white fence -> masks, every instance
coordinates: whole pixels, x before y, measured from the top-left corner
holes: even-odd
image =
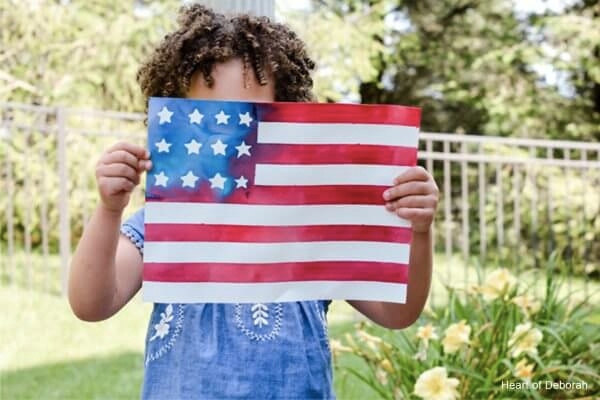
[[[434,173],[442,194],[435,225],[435,245],[438,264],[447,265],[441,278],[448,282],[472,280],[472,264],[508,266],[518,270],[540,267],[554,251],[564,262],[567,272],[597,276],[600,271],[600,143],[522,139],[422,132],[419,157],[423,165]],[[141,143],[145,140],[144,115],[139,114],[0,103],[0,271],[3,281],[59,292],[65,285],[70,255],[82,228],[96,204],[94,165],[101,152],[114,141],[126,139]],[[143,192],[141,188],[135,192],[129,212],[143,203]],[[457,260],[462,271],[456,271],[451,260]]]

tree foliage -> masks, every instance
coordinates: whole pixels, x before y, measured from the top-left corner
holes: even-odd
[[[478,133],[494,135],[593,140],[600,140],[600,3],[590,0],[576,3],[559,11],[543,10],[523,11],[516,7],[515,2],[504,0],[484,2],[473,0],[315,0],[308,16],[299,12],[291,16],[292,23],[304,35],[321,66],[316,82],[322,99],[333,100],[358,98],[365,103],[392,103],[416,105],[424,108],[423,130]]]
[[[482,1],[470,0],[313,0],[309,9],[287,13],[284,17],[307,41],[320,67],[316,78],[316,92],[321,99],[329,101],[361,101],[365,103],[394,103],[416,105],[424,108],[423,130],[480,133],[493,135],[600,140],[600,4],[594,0],[569,1],[561,8],[523,11],[511,0]],[[135,81],[136,70],[153,46],[172,25],[179,2],[175,0],[160,1],[40,0],[25,2],[13,0],[0,2],[0,99],[43,104],[58,104],[130,111],[143,109],[142,99]]]
[[[119,0],[65,1],[49,0],[23,1],[0,1],[0,99],[37,104],[83,106],[126,111],[143,110],[142,98],[135,79],[138,66],[173,22],[177,8],[175,0],[149,4]]]

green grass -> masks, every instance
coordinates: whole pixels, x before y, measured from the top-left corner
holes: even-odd
[[[3,313],[0,328],[0,400],[42,399],[133,399],[139,397],[143,368],[143,346],[150,306],[136,299],[113,318],[99,323],[87,323],[79,321],[72,315],[66,299],[57,294],[60,287],[58,260],[55,256],[44,263],[38,258],[32,256],[31,281],[35,290],[26,290],[28,274],[23,266],[26,258],[21,254],[19,272],[16,278],[17,285],[0,284],[0,309]],[[340,399],[377,398],[375,393],[349,373],[350,368],[359,370],[367,368],[361,359],[349,354],[342,354],[337,365],[343,367],[335,371],[336,390]],[[445,260],[437,256],[433,285],[435,304],[443,304],[446,296],[443,282],[457,287],[464,284],[464,268],[459,259]],[[333,302],[329,316],[331,338],[339,338],[354,330],[355,323],[362,319],[344,302]],[[544,283],[543,274],[525,273],[518,276],[520,280],[539,293]],[[581,297],[587,284],[581,279],[572,279],[570,291]],[[596,304],[600,290],[598,281],[588,281],[587,292],[595,294]],[[471,266],[467,271],[469,279],[473,284],[476,280],[476,271]],[[589,322],[600,324],[600,309]],[[376,331],[382,335],[395,334],[382,328]],[[564,284],[563,295],[567,294],[569,286]],[[53,280],[46,285],[44,276]],[[6,283],[6,273],[2,279]]]
[[[134,399],[139,397],[143,368],[143,343],[151,306],[135,299],[113,318],[99,323],[82,322],[72,315],[66,298],[57,295],[11,286],[2,286],[0,297],[0,308],[3,312],[0,333],[1,350],[0,355],[0,399],[20,400],[25,399],[69,400],[90,399]],[[332,333],[337,336],[352,330],[357,317],[351,307],[342,302],[334,302],[329,317]]]
[[[126,352],[108,356],[96,356],[92,358],[77,360],[66,360],[62,362],[43,364],[39,366],[10,371],[4,374],[2,378],[3,389],[1,394],[3,399],[110,399],[132,399],[139,398],[139,387],[142,378],[141,359],[141,354],[136,352]]]
[[[0,333],[1,352],[0,359],[0,399],[138,399],[143,367],[143,343],[150,306],[134,300],[115,317],[100,323],[87,323],[77,320],[72,314],[65,298],[56,295],[3,286],[0,298],[0,308],[3,312]]]

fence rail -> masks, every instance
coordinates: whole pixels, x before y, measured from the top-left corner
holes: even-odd
[[[600,268],[600,143],[592,143],[434,133],[421,133],[419,160],[429,170],[433,172],[441,191],[441,202],[434,226],[436,255],[442,264],[458,258],[463,269],[459,275],[449,267],[445,269],[445,281],[470,281],[473,271],[469,266],[475,261],[484,265],[512,262],[516,269],[535,268],[553,252],[568,262],[571,272],[586,276],[599,275]],[[117,140],[144,141],[143,114],[43,106],[15,103],[0,103],[0,271],[5,282],[20,282],[30,287],[42,287],[56,291],[64,290],[71,252],[96,203],[94,165],[101,151]],[[143,192],[141,188],[134,193],[128,213],[143,203]]]

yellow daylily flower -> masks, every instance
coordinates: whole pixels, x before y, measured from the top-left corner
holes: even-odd
[[[394,370],[393,366],[389,360],[387,359],[385,359],[380,362],[380,364],[381,368],[387,372],[392,373]]]
[[[514,376],[518,378],[520,378],[526,381],[530,381],[533,376],[533,372],[534,366],[533,364],[527,364],[526,360],[524,359],[523,359],[516,364],[515,369]]]
[[[355,342],[353,337],[350,333],[346,333],[344,337],[349,346],[354,347],[354,348],[357,347],[356,342]]]
[[[445,353],[453,353],[457,351],[464,345],[469,344],[469,338],[471,331],[471,327],[467,325],[465,320],[463,320],[458,323],[453,324],[448,327],[445,332],[445,336],[442,342],[443,348]]]
[[[402,392],[400,388],[396,387],[393,391],[394,400],[399,400],[404,399]]]
[[[428,346],[429,340],[435,340],[439,339],[435,331],[435,327],[430,323],[426,325],[418,328],[417,331],[416,336],[423,341],[425,348],[429,347]]]
[[[330,341],[330,347],[332,352],[336,357],[339,353],[346,352],[353,352],[353,348],[344,345],[340,340],[332,339]]]
[[[537,345],[542,341],[543,335],[541,331],[536,328],[532,328],[531,323],[527,322],[528,323],[517,325],[514,332],[509,340],[508,345],[512,350],[512,357],[516,358],[523,353],[533,355],[537,354]]]
[[[502,296],[513,288],[516,283],[516,278],[505,268],[504,268],[493,271],[489,275],[482,286],[478,289],[485,300],[490,301]]]
[[[415,384],[414,393],[418,396],[425,400],[454,400],[458,398],[457,387],[459,383],[458,379],[454,378],[448,378],[446,367],[436,367],[422,373],[418,378]]]
[[[525,295],[518,296],[513,299],[512,302],[521,308],[522,312],[527,316],[532,315],[536,313],[540,310],[541,306],[541,302],[534,297],[528,294],[523,294]]]
[[[375,351],[377,350],[377,346],[382,344],[382,339],[378,337],[371,335],[366,332],[362,330],[359,330],[356,334],[359,339],[367,344],[371,349]]]
[[[384,386],[388,384],[388,376],[386,372],[383,369],[379,368],[378,368],[376,372],[376,377],[379,382]]]
[[[420,349],[413,357],[413,359],[420,361],[422,361],[426,360],[427,356],[427,353],[425,349]]]

